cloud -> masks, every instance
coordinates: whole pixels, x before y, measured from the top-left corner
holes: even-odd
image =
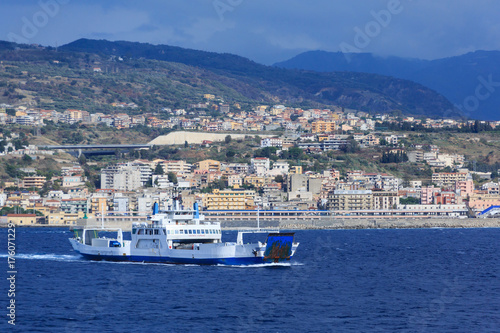
[[[195,44],[202,43],[207,43],[211,41],[219,32],[223,32],[229,29],[234,29],[235,23],[227,20],[221,21],[217,19],[213,18],[199,18],[201,19],[196,19],[193,23],[183,28],[182,31],[187,35],[191,42]]]
[[[71,1],[61,6],[58,14],[50,18],[48,23],[29,41],[46,45],[63,44],[83,37],[128,40],[180,46],[219,52],[231,52],[268,64],[285,59],[305,50],[323,49],[330,51],[338,51],[340,42],[352,43],[355,36],[355,28],[365,29],[366,24],[374,20],[372,13],[387,9],[389,0],[360,0],[349,2],[322,0],[307,2],[300,0],[243,0],[239,1],[219,0],[231,7],[225,13],[222,21],[211,0],[196,0],[186,1],[176,0],[162,1],[144,0],[140,2],[129,0],[85,1]],[[392,17],[391,22],[378,33],[362,51],[379,54],[431,58],[451,56],[479,49],[500,49],[500,22],[497,17],[500,10],[500,1],[484,0],[473,2],[466,0],[417,1],[399,0],[403,8],[402,12]],[[38,0],[3,0],[0,15],[0,30],[5,32],[1,39],[6,39],[9,32],[21,33],[24,18],[31,20],[34,14],[42,10]]]
[[[290,34],[274,33],[266,37],[268,42],[272,45],[280,48],[286,50],[301,50],[308,49],[306,50],[316,49],[320,48],[322,44],[312,38],[306,34],[302,33],[298,34]]]

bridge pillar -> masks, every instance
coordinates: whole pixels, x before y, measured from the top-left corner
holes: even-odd
[[[80,149],[82,148],[78,149],[78,157],[80,157],[82,153],[82,149]]]

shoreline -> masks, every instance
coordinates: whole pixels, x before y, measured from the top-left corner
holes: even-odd
[[[368,230],[379,229],[427,229],[440,228],[453,229],[458,228],[462,229],[483,228],[500,228],[500,218],[482,218],[484,219],[470,218],[466,219],[450,218],[403,219],[387,219],[383,220],[370,218],[360,218],[358,219],[292,220],[279,221],[267,220],[260,221],[260,228],[265,229],[307,230],[345,230],[364,229]],[[236,220],[231,221],[222,221],[221,226],[223,230],[239,230],[243,229],[256,228],[255,220]],[[100,225],[35,225],[15,226],[23,228],[81,228],[85,227],[92,228],[100,228]],[[115,225],[107,225],[106,228],[120,228],[125,231],[131,231],[131,223],[120,223]],[[0,225],[0,228],[7,228],[7,225]]]

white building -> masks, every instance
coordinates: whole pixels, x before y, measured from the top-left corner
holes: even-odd
[[[101,171],[101,189],[113,189],[123,191],[131,191],[135,190],[139,188],[143,185],[141,181],[142,175],[140,166],[134,166],[126,164],[119,165],[109,166]]]
[[[283,145],[283,140],[280,138],[266,138],[261,140],[261,148],[270,147],[274,147],[281,148]]]
[[[263,175],[267,173],[269,171],[270,167],[270,160],[269,158],[261,157],[255,157],[257,158],[252,158],[251,161],[250,171],[258,175]]]

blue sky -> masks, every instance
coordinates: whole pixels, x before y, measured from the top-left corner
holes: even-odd
[[[226,52],[241,55],[261,63],[270,64],[287,59],[304,51],[320,49],[330,51],[349,50],[387,55],[432,59],[457,55],[476,50],[500,50],[500,1],[490,0],[444,0],[440,1],[420,0],[359,0],[349,1],[315,0],[311,1],[285,0],[163,0],[121,1],[109,0],[53,0],[25,1],[3,0],[0,6],[0,39],[50,45],[60,45],[82,38],[136,41],[171,45],[218,52]]]

